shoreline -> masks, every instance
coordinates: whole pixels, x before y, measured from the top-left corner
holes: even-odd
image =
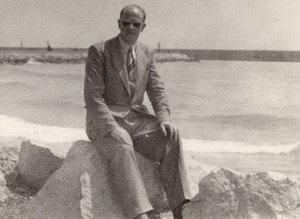
[[[247,153],[225,152],[220,151],[218,152],[209,152],[190,150],[184,144],[185,140],[183,138],[184,154],[188,168],[193,169],[193,162],[199,162],[205,165],[216,168],[228,168],[239,172],[245,174],[260,172],[275,172],[283,174],[288,177],[300,177],[300,169],[298,168],[300,165],[300,147],[294,151],[296,153],[283,153],[279,154],[269,153]],[[22,141],[29,140],[31,143],[41,147],[49,148],[54,154],[66,155],[73,144],[76,140],[66,143],[45,143],[22,137],[6,137],[0,136],[0,148],[7,147],[14,147],[20,150]]]
[[[0,134],[0,142],[11,142],[10,144],[15,145],[25,139],[30,139],[32,142],[42,146],[55,145],[63,146],[64,145],[69,146],[77,140],[89,140],[85,132],[84,128],[77,128],[65,127],[36,123],[13,116],[3,115],[0,114],[0,130],[4,130]],[[220,139],[218,140],[213,140],[197,138],[186,138],[182,137],[185,152],[188,151],[203,153],[220,153],[243,154],[254,154],[291,155],[300,155],[300,142],[280,142],[276,143],[259,141],[254,142],[248,141],[238,141],[233,139],[225,140]]]

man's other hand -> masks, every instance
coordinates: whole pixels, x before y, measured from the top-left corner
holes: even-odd
[[[110,134],[112,137],[120,142],[131,145],[133,144],[132,141],[131,137],[130,136],[127,131],[120,127],[118,127],[114,129],[110,132]]]
[[[168,121],[164,121],[160,123],[159,126],[164,135],[165,136],[169,136],[169,139],[172,141],[178,141],[179,139],[179,131],[175,125]]]

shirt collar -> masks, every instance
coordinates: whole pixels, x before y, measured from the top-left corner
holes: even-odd
[[[126,42],[122,39],[121,35],[118,36],[118,37],[120,45],[121,45],[121,49],[123,54],[126,55],[127,55],[127,53],[130,47],[134,48],[133,49],[133,53],[135,57],[135,52],[136,44],[132,45],[132,46]]]

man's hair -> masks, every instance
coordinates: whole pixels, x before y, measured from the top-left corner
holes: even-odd
[[[135,4],[131,5],[128,5],[123,8],[120,13],[120,18],[121,18],[125,8],[129,7],[127,6],[132,6],[138,8],[143,14],[143,22],[145,22],[146,18],[146,13],[144,9],[140,6]]]

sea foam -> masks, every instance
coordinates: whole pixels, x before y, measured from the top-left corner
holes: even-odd
[[[71,144],[78,140],[88,140],[84,129],[69,128],[32,123],[19,118],[5,115],[0,115],[0,137],[9,138],[17,138],[28,139],[32,142],[36,142],[42,144]],[[183,148],[185,151],[206,152],[217,152],[240,153],[270,153],[275,154],[284,153],[288,153],[292,151],[298,150],[300,143],[288,144],[279,144],[257,143],[225,141],[211,141],[195,139],[183,139]]]
[[[259,153],[269,153],[273,154],[288,153],[296,150],[298,151],[300,143],[288,144],[273,144],[260,142],[258,143],[241,142],[225,141],[206,141],[195,139],[183,139],[183,144],[185,149],[189,151],[204,152],[217,152],[240,153],[252,153],[250,154]]]
[[[25,138],[30,140],[39,142],[59,144],[64,143],[71,142],[75,141],[79,139],[83,140],[87,140],[87,137],[83,129],[68,128],[55,126],[50,126],[41,124],[31,123],[20,118],[3,115],[0,115],[0,136],[5,137],[18,137]]]

